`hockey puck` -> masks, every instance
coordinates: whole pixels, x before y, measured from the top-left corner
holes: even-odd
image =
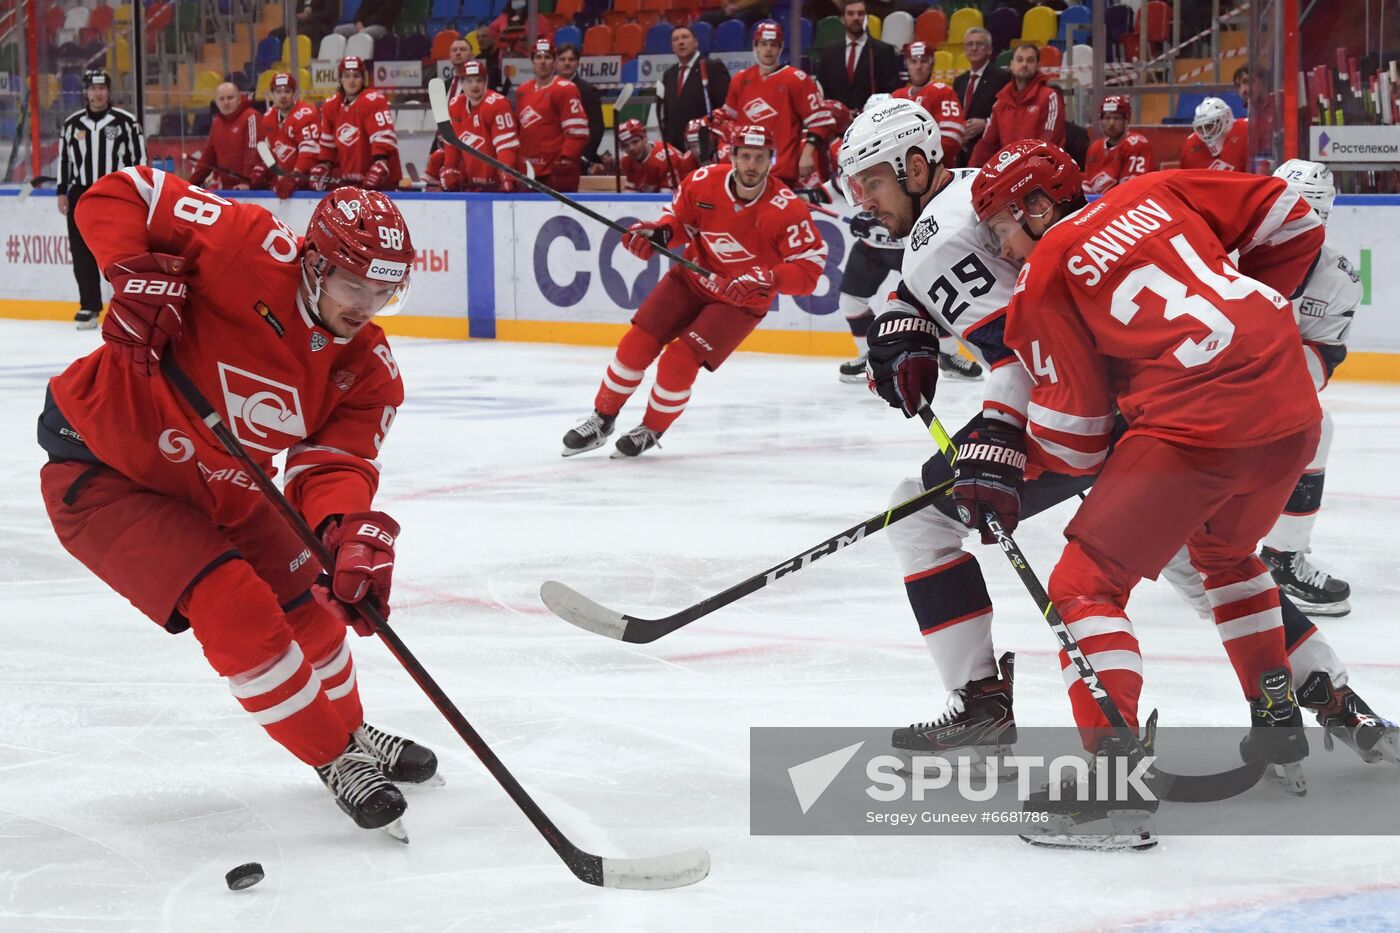
[[[235,867],[226,873],[226,883],[230,890],[238,891],[246,889],[262,881],[264,877],[263,867],[259,863],[253,862]]]

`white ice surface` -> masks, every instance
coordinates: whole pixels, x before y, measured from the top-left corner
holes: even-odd
[[[934,452],[926,434],[859,388],[837,383],[834,361],[739,354],[717,375],[701,374],[690,408],[657,450],[634,462],[558,457],[560,435],[588,410],[609,350],[528,345],[395,341],[409,396],[385,449],[381,506],[402,521],[393,625],[557,824],[586,850],[628,857],[704,845],[715,863],[708,881],[673,892],[602,891],[577,883],[379,643],[355,639],[359,680],[371,721],[432,744],[448,785],[410,794],[409,847],[352,827],[311,773],[263,735],[205,663],[192,636],[165,636],[58,547],[39,500],[34,426],[47,378],[99,339],[59,324],[0,322],[0,600],[0,931],[508,930],[1072,930],[1143,926],[1238,930],[1287,908],[1285,928],[1373,929],[1395,921],[1400,869],[1394,838],[1168,838],[1153,852],[1105,855],[1036,850],[1010,838],[778,838],[747,834],[749,725],[902,725],[939,711],[944,695],[914,625],[887,544],[876,536],[651,646],[631,646],[579,631],[549,614],[536,597],[541,580],[557,577],[608,606],[648,616],[675,611],[884,508],[892,486]],[[1400,389],[1339,383],[1326,390],[1337,432],[1313,557],[1352,582],[1354,613],[1323,625],[1361,691],[1380,711],[1400,712],[1395,532],[1400,528]],[[1147,661],[1143,708],[1158,707],[1169,725],[1242,722],[1238,688],[1215,634],[1160,584],[1144,584],[1130,607]],[[1017,717],[1025,725],[1071,722],[1049,632],[997,553],[980,557],[998,608],[997,648],[1017,650]],[[1054,564],[1068,505],[1027,523],[1018,537],[1043,577]],[[937,407],[951,430],[975,411],[978,386],[945,382]],[[225,870],[256,859],[268,878],[241,894],[224,888]],[[620,419],[624,430],[641,417],[640,396]]]

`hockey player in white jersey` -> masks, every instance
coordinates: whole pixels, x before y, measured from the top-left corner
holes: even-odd
[[[868,367],[872,388],[909,418],[933,399],[939,373],[934,323],[956,333],[988,369],[982,412],[953,436],[962,454],[955,472],[938,453],[925,464],[920,478],[904,480],[891,497],[897,503],[953,478],[952,493],[887,530],[899,558],[911,608],[949,694],[944,711],[932,720],[893,732],[895,749],[916,754],[961,749],[995,749],[1015,740],[1010,653],[997,660],[991,639],[992,604],[976,557],[962,547],[969,530],[958,514],[960,506],[975,516],[986,506],[996,511],[1009,532],[1020,521],[1088,489],[1093,478],[1044,474],[1025,482],[1015,466],[966,454],[990,433],[1011,439],[1012,447],[1024,429],[1032,379],[1003,341],[1004,311],[1020,272],[986,240],[973,210],[970,191],[976,170],[951,171],[942,167],[938,126],[921,108],[897,101],[857,117],[845,135],[839,163],[852,201],[906,242],[901,283],[886,310],[872,325]],[[1284,597],[1282,609],[1295,684],[1315,683],[1317,689],[1297,691],[1300,702],[1315,712],[1324,728],[1367,760],[1400,761],[1396,726],[1376,716],[1348,686],[1345,668],[1307,617]]]
[[[1332,420],[1324,405],[1321,438],[1315,456],[1304,471],[1279,520],[1263,542],[1262,557],[1269,566],[1277,583],[1308,615],[1341,616],[1349,613],[1349,584],[1312,566],[1308,559],[1309,543],[1322,498],[1326,462],[1333,431]],[[1309,367],[1316,388],[1320,393],[1347,353],[1345,342],[1363,291],[1358,274],[1347,259],[1331,245],[1324,244],[1316,266],[1293,301]],[[1274,172],[1313,207],[1326,225],[1336,194],[1331,171],[1323,164],[1292,158]]]

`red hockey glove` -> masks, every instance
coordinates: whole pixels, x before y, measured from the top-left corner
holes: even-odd
[[[655,245],[667,246],[673,234],[673,229],[668,223],[659,222],[639,222],[631,225],[621,241],[624,248],[643,261],[649,260],[653,254]]]
[[[270,174],[268,168],[263,165],[258,165],[253,168],[249,180],[249,186],[253,189],[265,189],[269,187]]]
[[[500,175],[499,190],[503,193],[515,193],[518,189],[518,183],[514,177],[501,173]]]
[[[561,157],[551,165],[549,175],[550,185],[558,191],[567,192],[576,192],[579,186],[581,174],[581,163],[577,158]]]
[[[971,529],[980,529],[983,544],[997,544],[995,537],[984,526],[986,513],[995,512],[1007,534],[1014,532],[1018,524],[1021,505],[1020,494],[1026,460],[1024,433],[1012,425],[984,418],[981,424],[973,429],[959,449],[954,474],[953,498],[960,520]]]
[[[314,190],[319,191],[326,191],[329,185],[329,177],[332,166],[330,162],[319,162],[313,166],[308,174],[310,187]]]
[[[707,278],[700,279],[700,284],[723,302],[742,307],[748,307],[761,303],[765,304],[770,303],[775,292],[775,283],[771,274],[755,266],[749,271],[733,278],[729,278],[715,274]]]
[[[869,388],[894,408],[901,410],[906,417],[913,417],[919,409],[933,400],[939,374],[939,337],[937,325],[930,320],[898,311],[890,311],[881,315],[872,322],[868,335],[867,375]]]
[[[277,177],[274,183],[274,189],[279,199],[289,199],[297,188],[297,181],[295,177],[290,175],[286,175]]]
[[[362,187],[371,190],[386,190],[391,180],[390,176],[391,170],[387,159],[381,158],[373,161],[368,169],[364,174],[362,181]]]
[[[443,167],[439,174],[439,179],[442,190],[454,192],[462,189],[463,172],[460,169],[452,167]]]
[[[373,635],[373,630],[359,615],[345,611],[344,605],[352,605],[372,596],[386,619],[390,611],[389,601],[394,560],[395,541],[400,531],[399,524],[383,512],[346,513],[340,520],[329,525],[322,534],[322,540],[333,555],[335,563],[331,576],[329,591],[321,585],[312,588],[318,602],[355,629],[359,635]]]
[[[112,285],[114,293],[102,326],[102,338],[141,375],[151,376],[158,370],[161,356],[167,344],[178,336],[182,327],[182,314],[189,290],[182,274],[185,262],[182,257],[158,253],[147,253],[128,257],[107,267],[103,274]]]

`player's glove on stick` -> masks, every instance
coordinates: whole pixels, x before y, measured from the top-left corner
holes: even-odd
[[[269,171],[266,166],[258,165],[252,169],[249,181],[250,188],[255,189],[267,189],[269,180]]]
[[[1006,532],[1011,534],[1017,527],[1021,505],[1020,494],[1026,462],[1024,431],[1011,425],[982,417],[960,447],[954,470],[953,498],[959,519],[971,529],[980,529],[983,544],[996,544],[996,539],[984,526],[986,513],[995,512]]]
[[[386,514],[377,512],[349,513],[328,525],[322,533],[322,540],[335,559],[328,590],[323,584],[312,588],[316,600],[361,635],[373,635],[373,630],[358,615],[347,612],[345,608],[372,596],[387,620],[390,610],[389,601],[394,560],[395,542],[400,530],[398,523]]]
[[[390,167],[387,159],[380,158],[373,161],[368,169],[364,174],[362,182],[363,187],[370,190],[384,190],[388,187],[390,180]]]
[[[297,186],[297,181],[295,177],[291,175],[277,176],[273,186],[276,194],[279,199],[289,199],[295,191]]]
[[[455,192],[462,190],[463,174],[461,170],[453,167],[444,167],[439,174],[441,188],[445,191]]]
[[[622,239],[622,246],[640,259],[646,261],[654,254],[655,246],[668,246],[674,232],[668,223],[659,222],[639,222],[631,225]]]
[[[939,337],[937,325],[928,319],[896,311],[890,311],[879,316],[871,325],[868,335],[867,375],[869,387],[892,407],[901,410],[906,417],[913,417],[919,409],[933,401],[939,374]]]
[[[771,303],[775,290],[775,282],[773,276],[765,270],[755,267],[750,271],[732,278],[716,275],[701,279],[700,285],[726,303],[742,307],[752,307],[756,305]]]
[[[312,189],[318,191],[323,191],[327,190],[331,166],[331,162],[319,162],[312,167],[308,174],[309,184]]]
[[[114,293],[102,326],[102,338],[141,375],[151,376],[158,370],[161,356],[168,344],[178,336],[182,328],[182,316],[188,293],[187,284],[182,274],[185,262],[182,257],[158,253],[146,253],[129,257],[109,265],[103,274],[112,285]]]

